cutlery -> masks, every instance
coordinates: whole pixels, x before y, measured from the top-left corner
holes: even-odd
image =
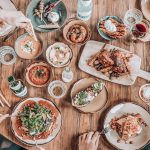
[[[100,133],[100,135],[109,133],[112,129],[111,129],[110,125],[107,125],[105,128],[104,127]]]
[[[10,105],[4,96],[1,90],[0,91],[0,96],[7,106],[10,107]],[[1,104],[3,107],[2,103]]]

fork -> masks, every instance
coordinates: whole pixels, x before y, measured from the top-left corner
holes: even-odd
[[[112,130],[110,126],[111,125],[107,125],[105,128],[104,127],[100,133],[99,132],[100,135],[108,133]]]

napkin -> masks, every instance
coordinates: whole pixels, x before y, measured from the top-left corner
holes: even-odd
[[[8,28],[12,28],[12,31],[16,26],[19,27],[24,28],[29,34],[30,35],[37,41],[37,38],[33,29],[32,23],[31,23],[30,19],[27,18],[21,11],[17,11],[17,10],[14,5],[10,0],[0,0],[0,19],[8,24],[5,28],[8,30]],[[2,31],[5,32],[3,31],[5,30],[1,29],[2,30],[1,33]],[[3,34],[0,34],[0,36],[1,35]]]
[[[0,6],[2,9],[11,10],[16,10],[17,11],[16,7],[14,5],[11,1],[12,0],[0,0]]]

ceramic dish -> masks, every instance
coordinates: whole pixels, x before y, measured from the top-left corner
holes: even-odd
[[[11,65],[15,63],[16,61],[17,56],[14,49],[12,47],[6,46],[4,46],[0,48],[0,62],[3,64],[7,65]]]
[[[109,19],[110,18],[111,18],[122,24],[124,24],[122,20],[123,19],[121,19],[117,16],[105,16],[101,18],[100,18],[98,22],[97,27],[98,32],[101,36],[102,37],[107,40],[114,40],[119,38],[113,38],[109,36],[100,29],[100,25],[102,21],[105,21]]]
[[[98,95],[99,96],[95,97],[93,101],[83,107],[76,107],[78,106],[74,105],[73,98],[76,94],[77,93],[83,90],[92,85],[92,84],[97,82],[99,80],[97,80],[93,78],[86,78],[82,79],[76,82],[73,86],[71,90],[71,94],[72,104],[75,108],[84,113],[94,113],[99,111],[103,109],[106,104],[108,99],[106,98],[108,98],[107,95],[108,94],[107,91],[106,87],[104,86],[102,90]]]
[[[59,99],[63,97],[63,95],[64,97],[67,91],[67,88],[64,82],[58,80],[54,80],[56,81],[52,81],[49,85],[48,88],[48,92],[50,95],[52,97],[56,99]]]
[[[150,95],[149,97],[150,93],[149,90],[150,92],[150,84],[145,84],[141,86],[139,91],[139,95],[142,100],[147,104],[150,105]]]
[[[51,29],[47,28],[48,29],[41,28],[38,26],[44,25],[46,24],[42,21],[41,20],[41,19],[34,15],[34,10],[37,6],[39,4],[40,0],[32,0],[29,4],[27,8],[26,13],[27,17],[30,18],[32,23],[35,30],[42,32],[50,32],[56,30],[56,28]],[[67,18],[67,10],[63,2],[62,1],[51,11],[53,12],[57,12],[59,15],[60,19],[58,21],[59,28],[63,26]],[[54,3],[58,1],[59,0],[44,0],[45,5],[49,3],[49,2],[53,2]],[[49,24],[48,20],[46,19],[44,19],[47,24]]]
[[[101,43],[103,42],[93,41],[92,40],[87,42],[84,48],[78,65],[81,70],[85,71],[85,72],[95,76],[102,79],[119,84],[126,85],[130,85],[134,84],[135,81],[137,77],[138,76],[144,79],[149,80],[150,80],[149,75],[150,77],[150,73],[142,70],[140,69],[141,63],[141,58],[138,56],[134,54],[133,54],[128,63],[129,67],[131,68],[130,71],[130,75],[125,75],[118,78],[111,79],[107,76],[101,72],[96,70],[92,67],[87,64],[87,61],[94,55],[101,50],[104,46],[105,44],[105,49],[111,50],[109,49],[114,49],[114,48],[119,50],[125,53],[129,53],[130,52],[126,50],[109,44]]]
[[[73,54],[72,55],[72,51],[69,46],[65,44],[60,42],[57,42],[53,44],[54,45],[49,46],[46,52],[46,56],[48,63],[54,67],[63,67],[67,66],[70,62],[72,58]]]
[[[37,87],[43,87],[47,85],[50,81],[53,75],[52,71],[49,65],[46,63],[42,61],[38,62],[34,62],[29,65],[28,66],[25,71],[25,77],[27,82],[31,85]]]
[[[36,135],[34,140],[33,136],[29,136],[27,135],[29,134],[23,135],[27,137],[23,139],[22,134],[25,134],[25,132],[23,132],[22,128],[19,128],[20,125],[22,126],[22,123],[18,125],[19,117],[20,116],[16,117],[11,117],[11,128],[13,133],[18,140],[25,144],[29,145],[36,145],[36,144],[40,145],[45,144],[51,141],[56,137],[60,130],[62,122],[61,116],[60,112],[54,103],[46,99],[42,98],[34,97],[36,98],[29,98],[22,101],[15,107],[12,113],[12,116],[17,116],[18,114],[26,104],[33,104],[37,103],[43,106],[51,111],[54,115],[55,119],[51,119],[54,121],[52,123],[50,132],[48,132],[47,136],[42,136],[43,132],[41,133],[41,137],[37,139]],[[45,134],[48,131],[44,131]]]
[[[150,139],[150,129],[149,131],[150,123],[150,115],[145,109],[138,105],[133,103],[128,103],[128,102],[126,103],[122,103],[115,106],[110,109],[107,114],[104,121],[104,126],[102,127],[108,127],[108,125],[111,121],[113,119],[116,117],[121,117],[123,115],[128,114],[126,113],[133,114],[131,113],[136,114],[140,113],[141,116],[147,125],[146,127],[144,126],[142,126],[142,130],[140,134],[133,138],[130,139],[133,140],[133,144],[129,143],[125,143],[124,141],[117,142],[119,137],[116,131],[112,130],[109,132],[105,134],[106,138],[110,144],[111,144],[118,149],[125,150],[130,150],[141,149],[146,145],[149,143]]]
[[[38,57],[42,54],[43,51],[42,46],[43,46],[41,41],[39,38],[38,41],[35,41],[31,36],[30,37],[28,33],[26,33],[17,38],[17,40],[15,42],[15,50],[18,56],[23,59],[34,59]]]
[[[68,43],[73,44],[82,45],[86,43],[90,38],[91,36],[91,32],[89,26],[84,22],[80,20],[76,20],[74,19],[72,20],[71,20],[67,23],[63,29],[63,34],[64,38]],[[81,33],[85,34],[83,37],[82,39],[82,37],[78,39],[78,42],[74,42],[70,40],[72,39],[74,40],[76,39],[72,33],[72,36],[71,36],[69,32],[71,32],[70,29],[71,31],[72,27],[77,26],[75,25],[82,27],[83,32]],[[71,37],[69,37],[70,35]],[[80,42],[81,41],[83,42]]]

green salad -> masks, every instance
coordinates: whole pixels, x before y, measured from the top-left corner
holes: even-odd
[[[39,134],[43,132],[48,130],[52,122],[52,115],[51,111],[47,108],[37,103],[35,103],[32,107],[27,105],[27,106],[24,107],[22,112],[20,113],[19,114],[20,118],[22,122],[22,127],[28,131],[31,136],[34,136]]]

